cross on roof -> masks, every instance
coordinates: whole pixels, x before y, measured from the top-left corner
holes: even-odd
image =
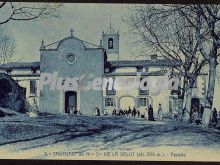
[[[41,45],[44,46],[44,41],[43,39]]]
[[[42,39],[40,50],[41,49],[45,49],[44,42]]]
[[[74,32],[72,28],[71,27],[70,34],[71,32],[71,36],[73,36],[73,32]]]

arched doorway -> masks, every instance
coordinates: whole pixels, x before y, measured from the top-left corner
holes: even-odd
[[[200,106],[199,108],[200,104],[200,99],[198,98],[191,98],[191,102],[190,115],[190,123],[194,122],[193,121],[193,115],[195,112],[199,113],[199,110]]]
[[[73,91],[68,91],[66,92],[65,93],[65,113],[70,113],[70,111],[69,106],[74,107],[75,111],[77,108],[77,92]]]
[[[131,96],[127,95],[129,96],[123,96],[119,98],[119,108],[124,109],[128,109],[129,106],[132,108],[136,106],[136,104],[135,97]]]

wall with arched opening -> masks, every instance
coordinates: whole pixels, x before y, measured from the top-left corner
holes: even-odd
[[[124,109],[128,109],[128,107],[132,107],[130,108],[136,107],[136,98],[133,96],[127,95],[122,96],[120,97],[118,102],[119,104],[119,108]]]

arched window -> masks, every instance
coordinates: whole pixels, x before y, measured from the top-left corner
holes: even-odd
[[[113,49],[113,38],[109,38],[108,41],[108,49]]]

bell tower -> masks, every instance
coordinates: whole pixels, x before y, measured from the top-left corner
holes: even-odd
[[[110,26],[107,30],[102,32],[102,47],[105,49],[108,56],[108,61],[118,61],[119,59],[119,31],[116,32],[112,27],[111,22],[111,14],[110,17]]]

